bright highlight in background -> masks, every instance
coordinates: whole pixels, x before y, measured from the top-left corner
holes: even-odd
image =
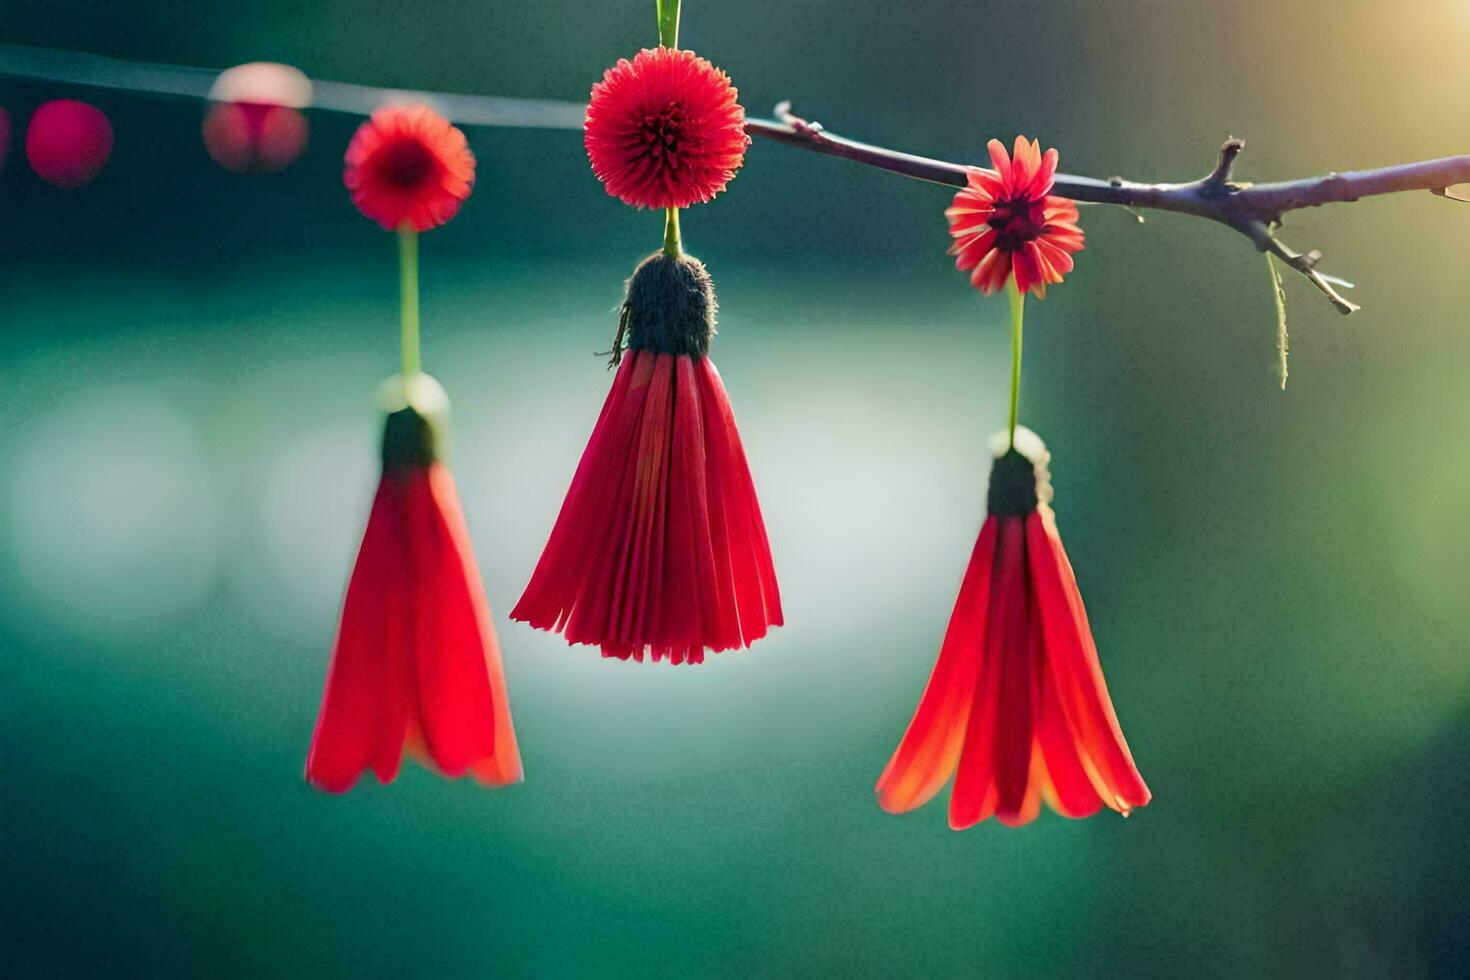
[[[215,580],[217,562],[211,489],[198,434],[190,419],[142,387],[91,390],[65,402],[30,427],[6,468],[10,547],[7,559],[15,573],[11,580],[36,593],[39,606],[65,628],[105,637],[150,629],[160,619],[190,611],[202,603]]]

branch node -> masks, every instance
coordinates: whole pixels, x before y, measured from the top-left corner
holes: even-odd
[[[1218,188],[1227,186],[1231,181],[1235,160],[1245,147],[1245,140],[1229,137],[1221,147],[1215,169],[1202,181],[1205,185]]]
[[[775,106],[773,112],[777,119],[789,126],[799,135],[814,139],[824,131],[824,127],[819,122],[809,121],[795,114],[792,110],[792,104],[790,100],[783,100]]]

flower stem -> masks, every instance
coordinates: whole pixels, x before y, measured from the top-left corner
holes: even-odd
[[[417,231],[405,223],[398,231],[400,271],[401,327],[401,343],[402,373],[406,378],[421,371],[420,345]]]
[[[659,41],[660,45],[674,49],[678,48],[678,36],[680,9],[680,0],[656,0],[657,10]]]
[[[679,221],[679,209],[675,207],[667,207],[666,214],[663,252],[666,255],[677,259],[682,253],[682,245]]]
[[[662,46],[677,50],[681,0],[656,0],[659,42]],[[665,229],[663,251],[666,256],[677,258],[682,254],[682,246],[680,234],[678,208],[669,206],[666,210]]]
[[[1011,381],[1009,415],[1009,448],[1014,450],[1015,434],[1017,425],[1022,356],[1024,295],[1018,290],[1013,272],[1007,279],[1006,286],[1010,309],[1011,339]]]

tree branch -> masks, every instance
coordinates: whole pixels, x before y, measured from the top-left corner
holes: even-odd
[[[1142,183],[1115,176],[1106,180],[1058,173],[1054,193],[1080,202],[1167,211],[1212,220],[1240,232],[1260,250],[1276,256],[1316,285],[1343,314],[1359,309],[1337,291],[1352,284],[1317,272],[1320,251],[1297,252],[1278,238],[1276,231],[1289,211],[1405,191],[1426,191],[1461,200],[1470,184],[1470,155],[1265,184],[1236,183],[1233,179],[1234,164],[1245,143],[1232,137],[1222,146],[1215,167],[1206,177],[1183,183]],[[575,101],[482,96],[380,88],[347,83],[313,80],[312,108],[366,115],[385,102],[409,99],[428,102],[446,117],[459,124],[580,130],[586,106]],[[140,63],[96,55],[0,43],[0,75],[204,100],[217,72],[205,69]],[[964,187],[969,167],[850,140],[794,114],[786,101],[776,107],[777,120],[747,119],[749,134],[933,183]]]
[[[1081,202],[1168,211],[1210,219],[1239,231],[1260,250],[1275,255],[1321,290],[1339,311],[1346,314],[1361,308],[1342,296],[1336,287],[1351,288],[1351,283],[1317,272],[1320,251],[1296,252],[1275,234],[1287,212],[1326,204],[1353,202],[1365,197],[1419,189],[1454,198],[1451,188],[1470,182],[1470,154],[1356,172],[1337,173],[1291,181],[1262,184],[1237,183],[1231,180],[1236,159],[1245,146],[1244,141],[1232,138],[1222,145],[1215,168],[1203,178],[1185,183],[1141,183],[1114,177],[1106,181],[1058,173],[1053,192]],[[754,135],[934,183],[964,187],[969,167],[857,142],[835,134],[792,113],[789,101],[776,106],[777,122],[748,119],[747,130]]]

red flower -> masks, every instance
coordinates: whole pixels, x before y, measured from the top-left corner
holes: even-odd
[[[256,103],[219,103],[210,107],[203,124],[203,138],[210,157],[223,168],[235,173],[274,173],[283,170],[295,161],[305,147],[308,131],[306,120],[298,110],[284,106]]]
[[[462,132],[425,105],[399,105],[380,108],[357,130],[346,151],[344,181],[360,211],[386,229],[395,230],[406,225],[419,232],[440,226],[452,218],[473,189],[475,161]]]
[[[979,535],[935,668],[909,727],[877,784],[878,803],[888,812],[905,812],[926,803],[954,775],[949,818],[952,829],[964,829],[993,815],[1009,826],[1033,821],[1043,800],[1065,817],[1086,817],[1107,806],[1124,814],[1149,802],[1151,795],[1134,764],[1112,706],[1077,584],[1056,528],[1047,469],[1049,454],[1034,433],[1018,428],[1015,448],[1005,452],[1006,432],[991,442],[997,454],[990,481],[988,516]]]
[[[306,119],[298,110],[310,105],[313,88],[306,76],[294,67],[273,63],[256,62],[237,66],[220,73],[209,93],[212,104],[205,118],[202,135],[209,155],[219,166],[236,173],[272,173],[285,169],[300,155],[306,143],[308,131]]]
[[[621,58],[593,88],[585,122],[585,143],[593,172],[604,184],[608,193],[637,208],[683,207],[708,201],[725,188],[742,164],[749,138],[745,131],[745,114],[727,74],[690,51],[660,47],[640,51],[631,62]]]
[[[384,432],[383,473],[348,589],[321,707],[306,766],[307,781],[328,792],[346,792],[368,768],[385,784],[396,777],[404,751],[453,779],[467,774],[490,786],[520,781],[522,772],[495,635],[451,474],[435,452],[447,401],[437,383],[420,374],[410,383],[414,405],[389,414]]]
[[[599,645],[607,658],[701,663],[706,649],[717,652],[749,645],[782,621],[780,599],[763,520],[730,403],[718,372],[706,355],[713,324],[714,294],[703,266],[687,255],[674,259],[658,254],[645,261],[632,278],[623,316],[629,345],[540,561],[511,617],[541,629],[563,631],[569,643]]]
[[[41,105],[31,117],[26,136],[26,155],[33,169],[44,180],[58,187],[73,189],[87,184],[97,176],[110,158],[113,145],[113,132],[107,117],[93,105],[74,100],[55,100]]]
[[[1077,224],[1079,215],[1074,201],[1050,195],[1058,162],[1056,149],[1041,153],[1037,142],[1017,136],[1013,160],[999,140],[990,140],[988,147],[995,170],[968,169],[968,186],[956,194],[945,214],[955,241],[948,252],[956,257],[956,268],[971,271],[971,283],[987,296],[1001,289],[1012,272],[1018,289],[1044,299],[1048,283],[1060,283],[1073,266],[1072,254],[1084,248],[1084,236]]]

